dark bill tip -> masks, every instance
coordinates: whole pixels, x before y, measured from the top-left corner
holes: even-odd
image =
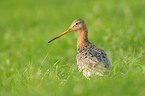
[[[58,38],[56,37],[54,38],[47,42],[49,43]]]

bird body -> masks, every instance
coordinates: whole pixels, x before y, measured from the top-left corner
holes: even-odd
[[[106,53],[103,49],[99,48],[92,44],[90,42],[88,39],[88,31],[87,26],[84,20],[80,19],[75,19],[77,20],[74,20],[68,30],[67,30],[61,34],[54,38],[47,43],[49,43],[54,40],[69,32],[74,31],[76,30],[78,34],[77,47],[77,53],[76,60],[78,68],[80,72],[83,72],[83,75],[88,78],[93,74],[100,75],[102,76],[104,72],[109,72],[110,69],[111,71],[111,65],[108,57]]]
[[[85,43],[82,48],[82,49],[79,50],[77,54],[76,59],[79,71],[81,72],[82,71],[84,76],[88,78],[89,77],[93,74],[99,75],[102,76],[104,72],[109,72],[110,68],[111,70],[110,62],[107,55],[104,50],[101,50],[103,49],[97,47],[89,42],[87,43]]]

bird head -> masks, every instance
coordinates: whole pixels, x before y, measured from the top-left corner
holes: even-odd
[[[84,30],[82,29],[86,28],[86,24],[84,20],[80,19],[77,19],[73,21],[71,25],[67,30],[56,37],[49,41],[47,42],[49,43],[54,40],[64,35],[65,34],[70,32],[73,31]]]

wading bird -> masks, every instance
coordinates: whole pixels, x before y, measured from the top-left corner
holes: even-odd
[[[97,47],[89,42],[88,37],[88,31],[87,26],[84,20],[80,19],[75,19],[77,20],[74,20],[69,28],[64,32],[59,35],[48,42],[49,43],[54,40],[69,32],[73,31],[77,31],[78,36],[77,45],[77,52],[76,61],[78,68],[80,72],[83,72],[83,75],[87,78],[88,78],[93,74],[100,75],[101,77],[104,73],[108,73],[111,69],[111,65],[108,57],[106,53],[103,49]]]

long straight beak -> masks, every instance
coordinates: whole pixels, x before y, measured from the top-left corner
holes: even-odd
[[[72,31],[73,30],[69,28],[69,29],[62,33],[56,37],[52,39],[49,41],[47,42],[49,43],[58,38],[62,36],[67,33]]]

